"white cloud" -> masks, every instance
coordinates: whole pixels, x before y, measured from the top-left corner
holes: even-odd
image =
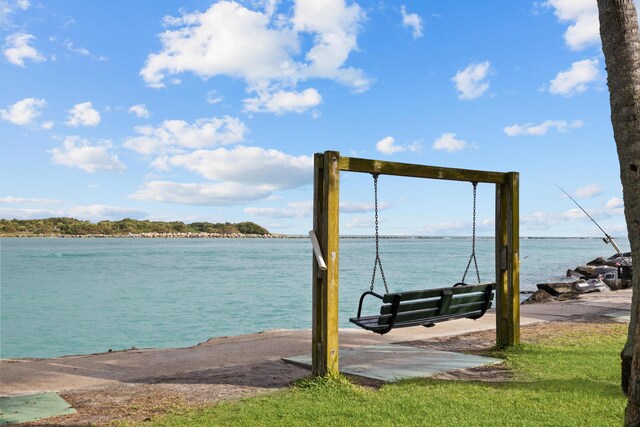
[[[347,6],[345,0],[328,0],[321,2],[314,0],[297,0],[295,4],[294,15],[292,22],[295,30],[299,33],[309,33],[314,35],[314,44],[305,56],[307,63],[298,64],[300,71],[299,78],[326,78],[334,80],[351,87],[357,92],[366,91],[371,83],[361,70],[350,67],[343,67],[351,51],[357,49],[357,36],[360,29],[360,24],[366,16],[363,10],[355,3]]]
[[[622,208],[624,207],[624,203],[622,199],[615,197],[613,197],[607,201],[606,206],[607,209],[615,209]]]
[[[127,167],[119,160],[117,156],[108,150],[113,146],[109,141],[101,141],[93,146],[88,140],[75,136],[69,136],[64,139],[62,147],[56,148],[50,150],[52,162],[55,164],[78,168],[90,173],[98,171],[123,171]]]
[[[353,202],[345,201],[340,203],[340,211],[343,213],[360,213],[373,212],[375,207],[374,203],[362,202]],[[391,204],[387,202],[378,202],[378,209],[381,210],[387,209]]]
[[[520,220],[520,224],[521,230],[546,230],[559,223],[561,217],[558,213],[544,212],[536,212],[529,214],[521,215]]]
[[[615,237],[617,236],[621,236],[625,239],[628,235],[627,226],[625,222],[624,221],[621,223],[612,225],[608,225],[607,230],[609,234]],[[637,1],[636,4],[636,9],[640,9],[640,3],[639,5]]]
[[[597,184],[589,184],[579,188],[574,192],[574,197],[585,198],[591,198],[603,193],[603,187]]]
[[[25,98],[8,107],[7,109],[0,109],[0,116],[2,119],[18,125],[31,125],[36,118],[41,115],[40,109],[45,107],[46,103],[44,99],[29,98]]]
[[[207,103],[211,104],[215,104],[220,103],[223,99],[223,97],[218,94],[216,90],[211,90],[207,92],[206,97]]]
[[[330,79],[351,87],[356,92],[367,90],[371,82],[360,69],[344,66],[350,53],[357,48],[357,36],[365,14],[357,4],[346,5],[344,0],[330,0],[319,2],[312,0],[296,0],[292,16],[274,13],[277,2],[267,2],[264,11],[251,10],[235,1],[217,2],[204,12],[196,12],[176,17],[165,17],[165,25],[179,28],[166,30],[159,36],[162,46],[161,52],[150,54],[140,74],[150,87],[162,87],[166,77],[190,71],[204,79],[219,75],[245,79],[249,92],[258,92],[256,108],[260,111],[272,111],[260,102],[261,92],[269,93],[268,100],[279,93],[300,94],[295,89],[299,81],[314,78]],[[302,106],[319,103],[319,94],[307,91]],[[313,41],[307,51],[303,49],[305,37]],[[276,108],[275,112],[298,111],[298,107],[289,110]],[[300,106],[299,96],[294,104]],[[286,104],[292,101],[280,100]]]
[[[548,130],[553,129],[563,133],[568,131],[573,128],[578,128],[582,127],[584,123],[580,120],[575,120],[571,122],[567,122],[566,120],[547,120],[537,125],[529,123],[521,125],[515,124],[504,128],[504,132],[509,136],[514,137],[514,136],[529,135],[541,136],[547,134]]]
[[[201,118],[191,124],[181,120],[165,120],[158,127],[148,126],[135,127],[138,136],[127,138],[123,145],[128,148],[143,154],[150,154],[156,152],[174,151],[185,148],[196,149],[236,143],[243,141],[247,130],[246,126],[241,120],[228,116],[220,118]]]
[[[588,84],[598,79],[600,74],[599,67],[599,59],[588,59],[574,62],[569,70],[559,72],[555,78],[551,81],[549,90],[552,94],[556,94],[568,97],[584,92],[589,88]]]
[[[275,218],[305,218],[312,215],[313,201],[298,201],[287,203],[286,208],[261,208],[253,207],[245,208],[244,212],[258,217]],[[340,209],[341,213],[354,213],[373,212],[374,208],[374,203],[353,202],[345,201],[340,203]],[[383,202],[379,204],[379,211],[389,207],[389,203]]]
[[[469,145],[466,141],[457,139],[455,133],[443,133],[440,137],[435,140],[433,145],[433,149],[438,150],[443,150],[451,152],[462,150],[468,147]]]
[[[82,47],[77,47],[71,40],[66,40],[62,45],[69,51],[80,55],[89,57],[94,60],[99,61],[108,61],[108,58],[101,55],[95,55],[87,49]]]
[[[161,172],[181,168],[200,175],[210,182],[193,182],[183,183],[157,179],[146,183],[131,196],[135,199],[201,205],[214,205],[237,204],[272,197],[274,191],[299,187],[312,183],[313,167],[313,158],[308,156],[294,156],[275,150],[269,150],[259,147],[237,146],[233,148],[202,149],[220,145],[231,144],[242,140],[246,131],[244,124],[239,119],[224,117],[198,120],[192,124],[177,120],[169,120],[156,127],[148,126],[135,128],[140,135],[126,140],[124,146],[144,154],[156,154],[150,166]]]
[[[431,224],[418,230],[418,234],[425,235],[435,236],[450,235],[457,235],[470,234],[470,230],[472,229],[472,224],[468,222],[462,221],[449,221],[451,222],[446,222],[434,224]]]
[[[164,77],[184,72],[191,72],[203,78],[207,78],[217,75],[239,76],[249,81],[267,80],[290,75],[294,72],[294,65],[290,60],[290,52],[297,50],[297,41],[292,30],[272,28],[269,17],[262,13],[250,10],[233,1],[216,2],[204,13],[196,12],[175,18],[171,17],[165,18],[165,23],[172,26],[183,26],[175,30],[168,30],[159,35],[163,47],[160,53],[150,54],[144,67],[140,73],[145,81],[152,87],[163,87]]]
[[[394,137],[388,136],[381,140],[376,143],[376,150],[384,154],[390,155],[399,152],[404,152],[408,151],[413,152],[418,152],[421,148],[421,144],[417,141],[410,144],[404,145],[396,145]]]
[[[355,216],[350,218],[346,225],[347,228],[370,228],[374,227],[374,218],[361,216]]]
[[[395,141],[393,137],[388,136],[377,142],[376,147],[378,151],[383,153],[389,155],[399,152],[406,151],[403,147],[395,145]]]
[[[85,206],[76,206],[68,209],[69,214],[67,215],[77,219],[94,221],[107,220],[119,220],[125,218],[132,218],[141,219],[147,217],[148,213],[136,209],[119,207],[97,204]]]
[[[128,112],[136,115],[137,117],[142,118],[147,118],[151,115],[144,104],[138,104],[131,106],[128,110]]]
[[[29,208],[0,208],[0,218],[5,219],[36,219],[54,217],[62,217],[67,216],[60,210],[37,209]]]
[[[422,29],[423,29],[422,24],[422,18],[418,15],[414,13],[407,13],[405,5],[402,5],[401,8],[402,20],[403,26],[412,29],[412,35],[414,39],[419,38],[423,36]]]
[[[91,102],[83,102],[75,105],[69,112],[68,120],[64,123],[70,127],[88,126],[93,127],[99,125],[101,118],[100,113],[94,109]]]
[[[583,211],[581,209],[577,208],[573,208],[559,213],[559,217],[563,219],[569,220],[573,220],[583,218],[587,218]]]
[[[47,130],[49,130],[53,128],[55,124],[53,121],[46,121],[42,123],[41,128]]]
[[[44,205],[61,204],[62,202],[58,200],[49,199],[31,198],[20,198],[10,196],[6,197],[0,197],[0,203],[11,204],[27,204]]]
[[[256,185],[245,185],[231,182],[217,183],[179,183],[167,181],[152,181],[146,183],[131,196],[132,199],[138,200],[195,205],[213,206],[245,203],[268,197],[272,190],[264,186]]]
[[[573,208],[565,211],[555,212],[536,212],[531,214],[521,215],[520,221],[521,223],[521,230],[546,230],[558,225],[569,223],[573,223],[576,221],[590,222],[589,218],[585,215],[583,211],[578,208]],[[589,209],[589,213],[595,220],[602,220],[623,214],[622,210],[618,209],[609,210],[597,209]],[[596,235],[600,232],[594,227],[592,235]]]
[[[16,13],[18,9],[25,10],[29,8],[30,4],[28,0],[19,0],[15,1],[9,0],[0,0],[0,29],[8,29],[14,26],[11,17],[12,14]]]
[[[87,220],[95,222],[103,220],[119,220],[125,218],[136,218],[141,219],[147,217],[148,213],[135,209],[95,204],[87,206],[74,206],[66,208],[56,209],[40,209],[26,208],[22,209],[10,208],[0,208],[0,218],[25,219],[36,219],[56,217],[72,217],[81,220]]]
[[[41,209],[27,208],[0,208],[0,218],[5,219],[37,219],[53,217],[66,217],[65,211],[59,210]]]
[[[10,15],[13,11],[13,10],[7,0],[0,0],[0,28],[9,28],[11,24]]]
[[[245,107],[245,111],[254,112],[268,112],[277,114],[281,114],[290,112],[301,113],[320,104],[323,99],[316,89],[310,88],[301,92],[289,91],[279,91],[272,93],[265,91],[258,91],[258,97],[243,100]]]
[[[214,150],[198,150],[191,153],[162,158],[153,165],[157,166],[160,162],[161,169],[169,167],[181,167],[192,172],[197,173],[210,180],[225,181],[267,188],[272,190],[298,187],[312,182],[313,160],[310,156],[292,156],[277,150],[266,150],[260,147],[252,147],[238,146],[231,150],[221,148]]]
[[[41,62],[46,61],[46,58],[33,47],[29,45],[30,42],[36,39],[33,35],[24,33],[14,33],[9,35],[5,39],[5,43],[3,52],[8,62],[21,67],[25,67],[25,60],[30,60],[36,62]]]
[[[455,82],[455,87],[458,92],[458,98],[464,100],[470,100],[475,99],[483,95],[489,88],[489,82],[486,80],[490,70],[490,61],[485,61],[483,62],[469,65],[464,70],[457,72],[455,76],[451,79]]]
[[[600,42],[599,31],[599,24],[597,4],[595,0],[548,0],[544,5],[554,8],[554,13],[560,22],[571,22],[564,35],[565,43],[571,50],[581,50],[589,46],[596,45]]]
[[[66,40],[63,44],[65,48],[71,52],[72,52],[85,56],[90,56],[91,54],[86,48],[78,47],[76,47],[72,41],[68,40]]]
[[[274,218],[303,218],[308,217],[312,214],[313,202],[311,201],[301,201],[299,202],[293,202],[287,203],[287,208],[261,208],[253,207],[245,208],[244,212],[257,217]]]

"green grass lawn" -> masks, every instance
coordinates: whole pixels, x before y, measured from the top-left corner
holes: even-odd
[[[496,383],[419,379],[396,382],[375,390],[354,385],[344,378],[332,379],[311,379],[302,381],[292,388],[267,396],[219,404],[211,408],[189,411],[159,418],[143,425],[165,426],[418,426],[622,426],[626,400],[620,390],[620,364],[619,353],[626,335],[626,326],[615,324],[599,324],[562,332],[553,338],[534,344],[524,344],[517,348],[489,354],[506,359],[507,367],[513,370],[515,378],[506,382]]]

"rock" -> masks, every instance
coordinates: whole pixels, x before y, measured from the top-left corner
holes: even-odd
[[[616,290],[625,289],[631,287],[631,283],[632,275],[631,268],[627,266],[619,266],[606,271],[601,272],[602,279],[612,290]]]
[[[544,302],[554,300],[563,301],[578,298],[580,294],[591,292],[609,292],[630,287],[632,279],[631,260],[631,252],[621,254],[615,254],[608,258],[598,257],[584,265],[566,271],[566,277],[580,279],[573,282],[543,283],[536,285],[539,290],[523,303]]]
[[[580,298],[580,296],[586,293],[611,291],[610,289],[605,285],[601,287],[596,287],[592,289],[586,290],[577,290],[560,294],[557,298],[557,301],[564,301],[578,299]]]
[[[620,278],[624,280],[628,280],[631,281],[632,277],[632,269],[631,265],[627,265],[629,266],[621,266],[620,269]]]
[[[536,285],[539,290],[544,290],[550,294],[556,297],[563,293],[572,292],[575,290],[575,284],[580,283],[584,283],[583,279],[578,281],[572,282],[545,283],[541,283]]]
[[[557,300],[555,297],[543,289],[539,289],[532,294],[526,300],[522,302],[522,304],[543,303]]]
[[[576,299],[579,299],[580,297],[584,292],[578,291],[571,291],[573,292],[568,292],[560,294],[557,298],[558,301],[564,301]]]
[[[609,279],[618,279],[618,268],[604,265],[605,266],[601,266],[595,267],[591,275],[587,280],[601,280],[606,278]]]
[[[606,260],[613,260],[620,257],[620,255],[616,253],[617,254],[614,254]],[[622,256],[626,258],[631,258],[631,252],[626,252],[622,253]]]
[[[587,266],[599,266],[606,265],[607,261],[602,257],[597,257],[597,258],[587,263]]]
[[[628,288],[632,286],[630,281],[621,280],[617,279],[604,279],[604,281],[607,285],[612,291],[615,291]]]
[[[585,265],[583,266],[578,266],[573,270],[577,273],[581,275],[583,279],[595,278],[598,276],[595,272],[596,266],[590,265]]]
[[[605,282],[609,287],[612,291],[616,291],[629,288],[631,287],[631,283],[627,281],[615,280],[606,280]]]
[[[566,277],[569,278],[581,278],[584,276],[578,272],[574,270],[570,269],[568,269],[566,273]]]
[[[622,256],[616,253],[609,257],[606,261],[606,265],[613,266],[613,267],[620,266],[631,266],[632,262],[631,252],[622,253]]]
[[[586,282],[580,283],[576,283],[574,290],[580,292],[584,293],[593,292],[610,292],[611,290],[607,284],[600,279],[591,279]]]

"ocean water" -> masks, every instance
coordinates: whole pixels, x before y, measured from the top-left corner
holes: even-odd
[[[308,239],[121,239],[2,238],[0,242],[0,358],[43,357],[100,352],[131,348],[190,346],[214,337],[242,334],[277,328],[306,329],[311,328],[311,246]],[[460,281],[470,255],[471,241],[467,239],[412,239],[386,239],[381,241],[381,258],[390,291],[444,287]],[[562,280],[566,271],[599,256],[611,256],[613,249],[598,239],[523,239],[521,243],[521,290],[534,290],[536,283]],[[352,327],[347,318],[355,316],[359,295],[370,287],[375,245],[374,239],[341,238],[340,279],[340,323],[342,327]],[[494,243],[490,238],[477,241],[477,255],[482,281],[494,281]],[[473,266],[467,277],[467,283],[475,283]],[[628,241],[619,239],[622,250],[629,250]],[[382,282],[378,276],[375,289],[383,293]]]

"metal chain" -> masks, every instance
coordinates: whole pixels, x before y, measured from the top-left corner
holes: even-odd
[[[374,196],[375,230],[375,252],[376,254],[374,262],[370,291],[373,292],[377,267],[379,264],[381,275],[385,289],[385,293],[389,293],[385,276],[381,262],[379,254],[379,230],[378,207],[378,173],[372,173],[374,184]]]
[[[477,260],[475,251],[476,245],[476,202],[477,182],[473,182],[473,216],[472,241],[472,252],[461,282],[464,283],[467,274],[472,260],[474,261],[475,269],[479,285],[481,282]]]

